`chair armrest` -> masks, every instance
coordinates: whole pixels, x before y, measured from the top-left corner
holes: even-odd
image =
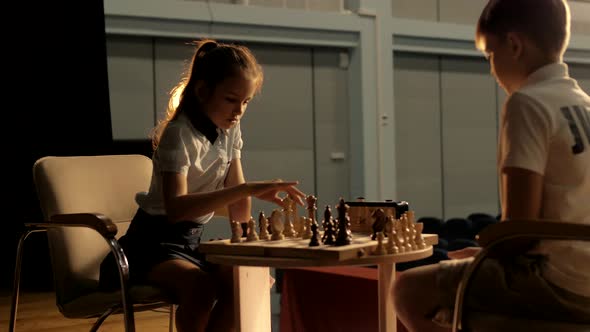
[[[73,213],[69,214],[59,214],[51,216],[49,222],[37,223],[25,223],[25,226],[29,228],[41,228],[64,227],[87,227],[93,229],[101,234],[104,238],[113,238],[117,233],[118,229],[115,223],[113,223],[111,219],[104,215],[99,213]]]
[[[590,240],[590,225],[551,221],[519,220],[510,220],[488,226],[477,235],[477,241],[483,247],[488,247],[496,243],[515,238],[553,239]]]

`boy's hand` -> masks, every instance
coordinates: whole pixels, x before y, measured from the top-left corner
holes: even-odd
[[[460,259],[464,258],[473,257],[477,255],[481,250],[483,248],[479,247],[465,247],[465,248],[453,251],[449,251],[447,254],[449,258],[454,259]]]

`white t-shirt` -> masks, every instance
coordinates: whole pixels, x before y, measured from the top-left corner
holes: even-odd
[[[166,215],[164,204],[162,186],[162,172],[175,172],[187,175],[188,193],[212,191],[223,187],[224,183],[231,160],[241,158],[242,141],[240,123],[228,130],[217,129],[218,136],[213,145],[204,134],[194,128],[186,115],[180,114],[177,119],[170,122],[162,134],[159,144],[152,157],[153,163],[153,172],[149,192],[141,192],[136,195],[136,201],[141,208],[152,215]],[[213,217],[213,212],[193,220],[204,225]]]
[[[543,176],[543,185],[541,218],[544,219],[584,224],[590,224],[590,98],[569,75],[567,65],[563,63],[555,63],[543,67],[531,74],[524,85],[507,99],[501,118],[498,157],[498,168],[500,172],[505,167],[517,167],[533,171]],[[556,285],[577,294],[590,297],[590,243],[579,241],[553,241],[545,240],[533,251],[548,256],[547,268],[542,272],[545,278]]]

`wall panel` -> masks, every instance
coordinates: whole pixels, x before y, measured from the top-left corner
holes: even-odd
[[[346,200],[352,200],[350,192],[350,166],[349,135],[350,129],[349,120],[348,91],[347,68],[340,66],[341,56],[347,56],[344,50],[332,49],[313,49],[313,83],[314,89],[315,135],[316,181],[318,208],[330,203],[333,207],[341,196]]]
[[[278,178],[300,181],[300,189],[307,193],[312,193],[315,185],[314,167],[312,63],[310,48],[260,45],[249,45],[264,69],[264,85],[260,94],[250,103],[242,122],[244,145],[242,161],[247,179],[258,180]],[[264,209],[268,215],[275,206],[258,200],[253,200],[253,213]]]
[[[495,82],[489,74],[488,65],[480,59],[452,57],[445,57],[442,61],[441,73],[443,153],[444,198],[444,218],[465,217],[472,212],[481,212],[497,214],[497,186],[496,163],[497,128],[497,100]]]
[[[190,40],[180,39],[157,38],[155,41],[154,52],[155,64],[153,69],[155,82],[154,86],[156,117],[157,121],[164,119],[165,117],[171,91],[189,69],[191,59],[194,49]]]
[[[431,21],[437,21],[438,17],[438,5],[437,0],[391,0],[392,14],[393,17],[408,18]]]
[[[108,36],[107,41],[108,73],[109,93],[113,136],[114,140],[146,139],[154,123],[154,106],[153,101],[154,83],[152,39],[140,37]]]
[[[396,148],[398,195],[396,199],[408,201],[418,217],[423,216],[431,216],[442,217],[443,213],[442,180],[441,168],[442,164],[441,153],[440,79],[438,56],[403,53],[394,53],[394,93]]]
[[[475,25],[487,1],[488,0],[439,0],[439,21],[444,22]]]

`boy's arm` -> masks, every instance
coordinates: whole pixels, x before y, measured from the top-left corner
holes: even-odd
[[[540,218],[542,196],[543,176],[535,172],[521,168],[513,167],[504,167],[501,174],[502,221],[514,219],[521,220],[534,220]]]
[[[539,218],[540,214],[542,194],[542,184],[543,176],[533,171],[515,167],[504,167],[501,175],[502,221],[515,220],[535,220]],[[497,257],[508,257],[523,253],[533,248],[536,243],[536,240],[519,239],[517,240],[512,240],[501,246],[496,248],[490,256]],[[453,259],[460,259],[477,255],[481,248],[475,247],[468,247],[463,249],[454,251],[449,251],[448,256]]]
[[[543,179],[542,175],[532,171],[521,168],[513,167],[506,167],[502,169],[501,176],[502,222],[513,220],[516,222],[519,220],[538,220],[540,216],[541,210]],[[527,252],[534,247],[537,241],[526,239],[511,240],[499,248],[494,252],[498,256],[511,256]]]

